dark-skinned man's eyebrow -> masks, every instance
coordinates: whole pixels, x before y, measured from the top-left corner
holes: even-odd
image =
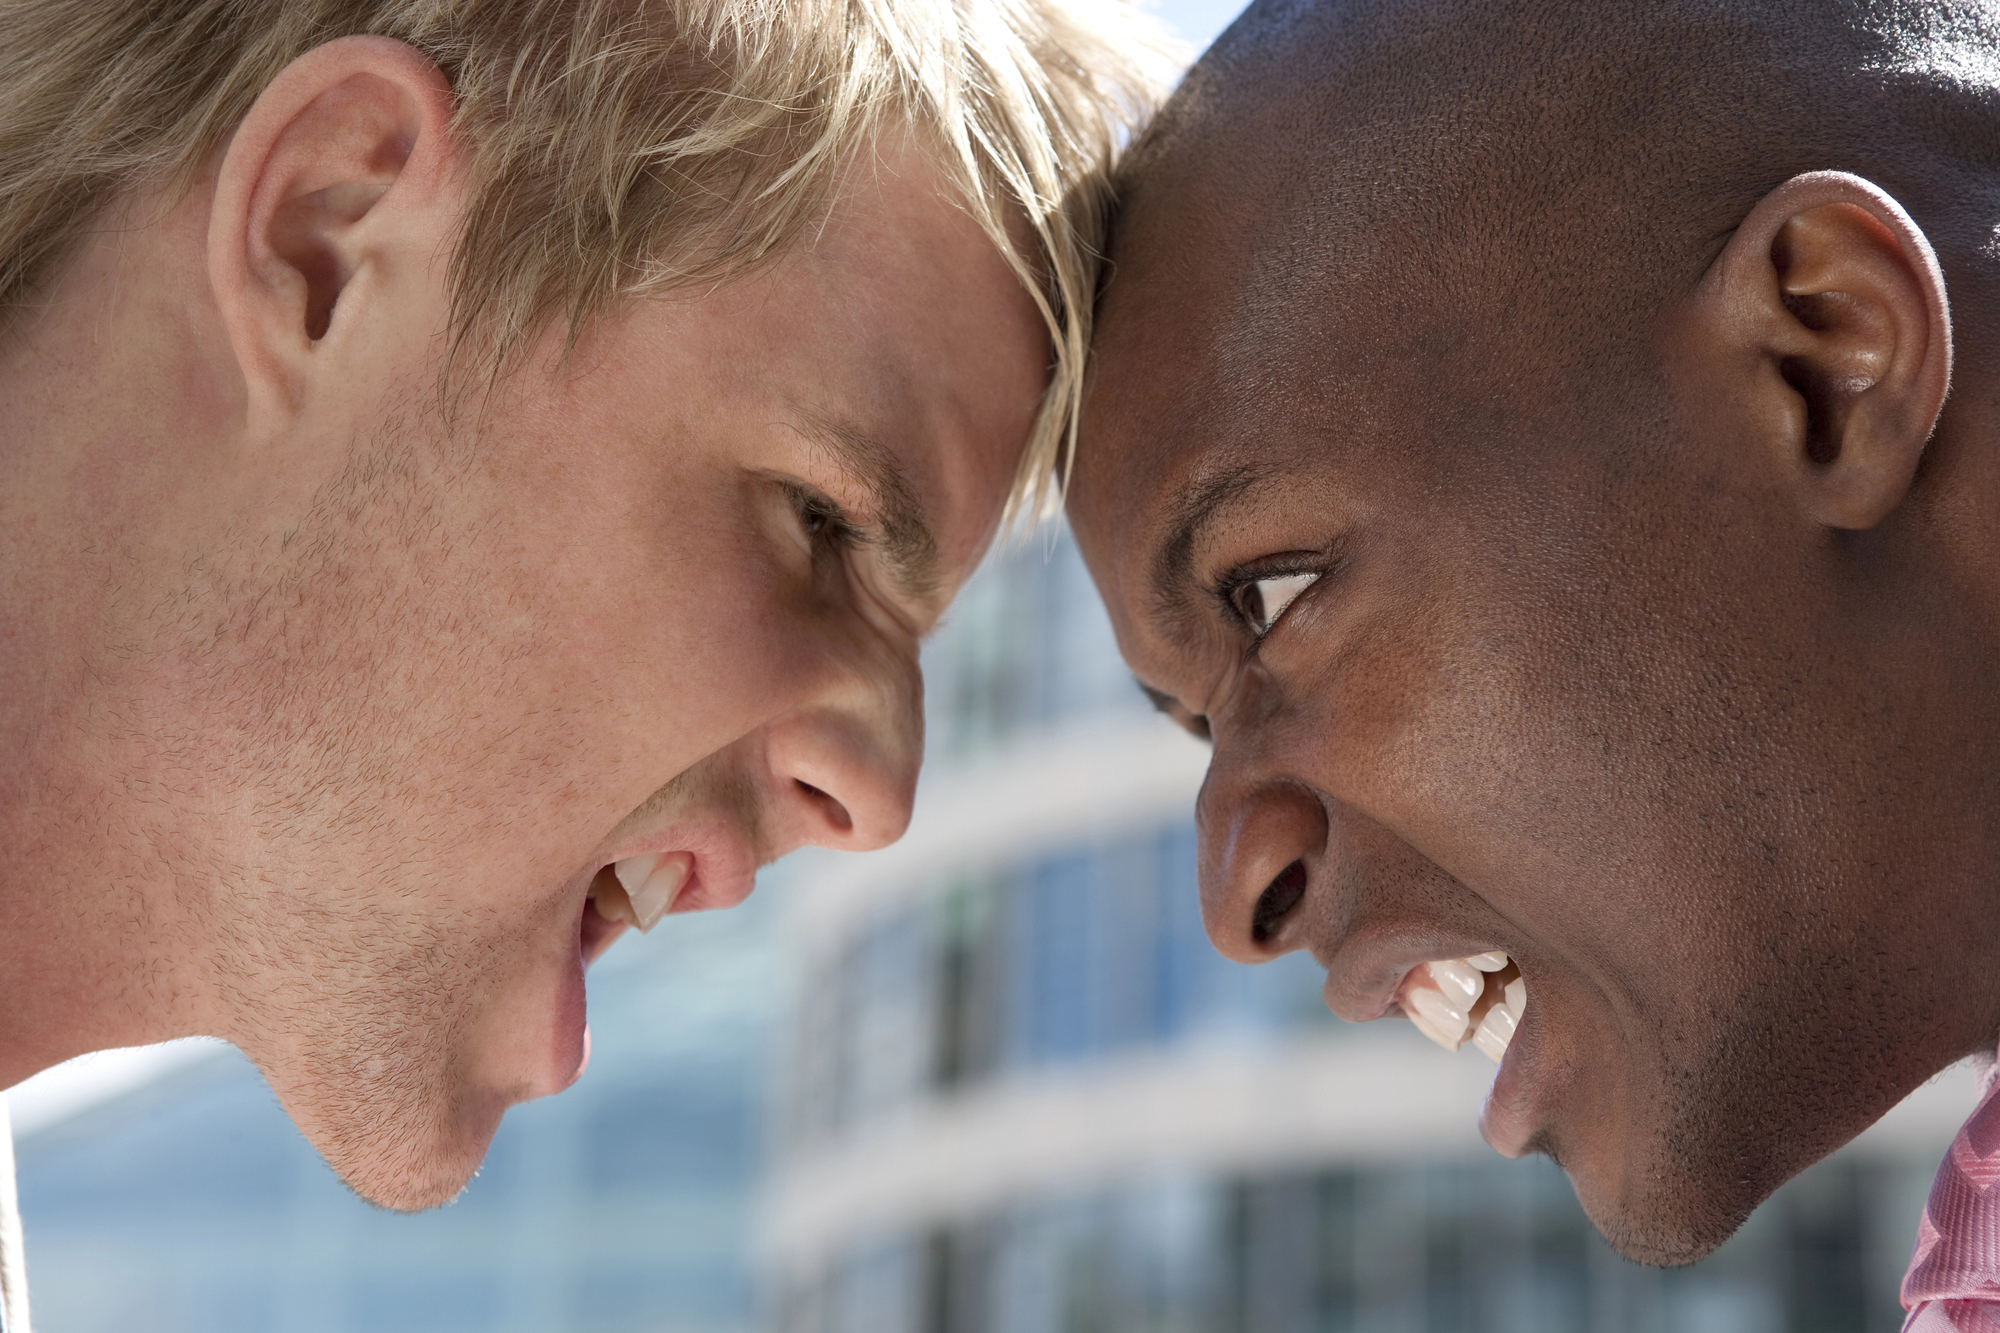
[[[929,601],[940,584],[937,541],[923,507],[893,451],[872,436],[852,426],[814,415],[804,419],[807,437],[826,450],[843,473],[873,496],[879,545],[886,565],[902,593],[914,601]]]
[[[1269,476],[1271,469],[1238,464],[1215,470],[1196,482],[1175,503],[1168,527],[1169,535],[1158,549],[1152,568],[1153,593],[1156,611],[1163,621],[1171,622],[1185,606],[1192,575],[1192,561],[1208,531],[1222,513],[1249,488]]]

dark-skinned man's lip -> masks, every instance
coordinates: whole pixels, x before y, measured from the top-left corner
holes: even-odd
[[[1315,954],[1328,975],[1322,996],[1330,1011],[1347,1022],[1362,1023],[1408,1011],[1401,1001],[1413,978],[1424,976],[1426,967],[1462,964],[1462,971],[1476,978],[1482,970],[1497,971],[1509,965],[1511,957],[1504,948],[1460,935],[1397,932],[1350,937],[1330,954]],[[1468,1004],[1477,1000],[1476,989],[1466,997]]]
[[[1533,1102],[1530,1076],[1526,1069],[1533,1051],[1533,1039],[1521,1040],[1521,1031],[1531,1031],[1532,1019],[1524,1015],[1515,1041],[1510,1042],[1480,1111],[1479,1128],[1482,1136],[1491,1148],[1505,1157],[1520,1158],[1531,1151],[1541,1118]]]
[[[1528,1152],[1535,1128],[1522,1069],[1525,1059],[1516,1040],[1527,1019],[1528,980],[1506,950],[1491,948],[1456,956],[1434,956],[1445,950],[1406,941],[1393,949],[1368,949],[1364,958],[1353,959],[1353,975],[1393,978],[1388,984],[1371,984],[1344,993],[1345,1008],[1374,1018],[1400,1012],[1429,1039],[1455,1053],[1468,1043],[1501,1066],[1481,1114],[1481,1132],[1501,1154],[1515,1158]],[[1412,953],[1434,952],[1433,958],[1405,965]],[[1329,971],[1328,1003],[1335,1008],[1336,989]]]

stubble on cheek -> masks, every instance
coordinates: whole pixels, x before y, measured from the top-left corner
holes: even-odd
[[[1774,1097],[1759,1073],[1771,1072],[1772,1032],[1758,1019],[1739,1015],[1729,1022],[1699,1064],[1665,1063],[1654,1092],[1642,1109],[1643,1119],[1610,1147],[1618,1149],[1611,1161],[1586,1162],[1582,1151],[1563,1161],[1589,1216],[1613,1248],[1634,1261],[1660,1267],[1680,1267],[1704,1258],[1735,1233],[1761,1201],[1812,1158],[1799,1159],[1781,1110],[1785,1097]]]
[[[386,429],[315,501],[308,519],[236,585],[192,592],[190,602],[214,605],[213,630],[183,650],[211,728],[188,738],[189,752],[203,754],[247,832],[245,861],[197,874],[232,1038],[254,1059],[302,1131],[355,1193],[386,1208],[422,1209],[451,1201],[477,1168],[505,1109],[522,1090],[477,1067],[494,1001],[539,985],[566,940],[561,886],[524,898],[517,882],[524,868],[496,851],[525,834],[520,812],[550,804],[575,756],[526,746],[513,687],[534,664],[518,643],[536,636],[518,604],[486,615],[478,535],[452,526],[491,518],[449,502],[450,485],[463,483],[428,441],[405,437],[417,420]],[[559,740],[570,730],[551,723],[539,734]]]
[[[1578,1151],[1565,1163],[1586,1210],[1610,1244],[1631,1259],[1673,1268],[1703,1259],[1728,1239],[1776,1188],[1859,1133],[1899,1099],[1895,1028],[1885,1009],[1871,1022],[1869,1000],[1848,987],[1800,985],[1802,979],[1860,978],[1867,954],[1853,940],[1831,930],[1801,926],[1795,934],[1770,933],[1754,950],[1759,965],[1731,992],[1695,1005],[1683,997],[1671,1019],[1655,1023],[1657,1062],[1651,1093],[1635,1102],[1638,1119],[1615,1144],[1590,1145],[1611,1158],[1586,1164]]]

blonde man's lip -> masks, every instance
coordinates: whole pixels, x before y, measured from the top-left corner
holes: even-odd
[[[601,849],[585,895],[605,919],[646,933],[672,913],[732,907],[754,890],[758,853],[732,811],[710,807],[679,812],[672,822],[635,837],[624,837]]]

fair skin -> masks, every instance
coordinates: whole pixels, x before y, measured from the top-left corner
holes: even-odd
[[[752,274],[676,298],[629,302],[592,321],[567,358],[557,323],[494,384],[440,407],[449,300],[443,267],[462,212],[464,149],[449,136],[450,94],[433,66],[395,42],[346,38],[306,55],[275,80],[186,197],[140,193],[80,243],[36,309],[0,331],[0,624],[0,897],[0,1087],[80,1052],[202,1033],[237,1043],[316,1146],[364,1197],[400,1209],[448,1201],[472,1174],[506,1106],[567,1087],[586,1063],[584,967],[623,930],[591,901],[605,866],[644,853],[686,854],[693,869],[674,911],[729,906],[749,892],[756,867],[803,844],[862,850],[894,840],[906,824],[922,744],[917,645],[989,541],[1045,379],[1047,335],[1026,292],[919,151],[895,141],[854,163],[820,227]]]

